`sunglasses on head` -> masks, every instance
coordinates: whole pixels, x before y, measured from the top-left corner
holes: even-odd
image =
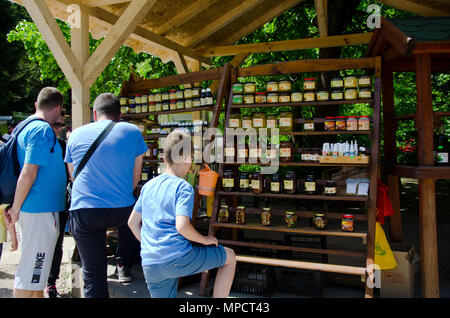
[[[51,125],[53,125],[53,127],[59,129],[57,128],[61,128],[65,127],[65,123],[57,122],[55,122]]]

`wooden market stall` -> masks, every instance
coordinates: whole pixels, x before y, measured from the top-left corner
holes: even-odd
[[[391,241],[402,241],[400,208],[399,177],[405,177],[419,179],[420,234],[421,252],[422,286],[424,297],[439,297],[438,262],[436,220],[435,179],[450,179],[450,166],[435,166],[433,155],[433,129],[440,126],[442,116],[450,116],[450,110],[445,112],[434,112],[433,107],[431,77],[432,72],[448,73],[450,69],[450,18],[413,18],[396,20],[381,19],[381,28],[375,31],[367,51],[367,56],[382,56],[383,117],[384,131],[384,170],[386,174],[391,198],[395,212],[390,221]],[[396,115],[394,101],[393,72],[416,72],[417,104],[415,114]],[[396,147],[396,138],[397,124],[399,120],[414,120],[417,130],[418,142],[417,152],[418,166],[401,165],[397,164]]]

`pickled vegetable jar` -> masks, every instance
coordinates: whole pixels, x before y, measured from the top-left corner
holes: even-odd
[[[320,213],[316,213],[313,220],[314,228],[317,230],[325,230],[327,227],[328,221],[324,214]]]
[[[243,206],[238,206],[236,210],[236,224],[245,224],[246,222],[245,207]]]
[[[269,208],[263,208],[263,211],[261,215],[261,224],[265,226],[270,226],[272,223],[272,218],[271,209]]]
[[[285,223],[286,227],[291,228],[295,228],[297,221],[297,217],[293,211],[286,211],[286,214],[284,218]]]
[[[220,212],[219,210],[218,217],[218,222],[223,223],[228,223],[230,220],[230,215],[228,205],[221,205]]]

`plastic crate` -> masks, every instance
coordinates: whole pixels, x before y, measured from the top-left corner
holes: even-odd
[[[245,255],[265,257],[272,258],[280,258],[281,253],[279,252],[282,252],[274,248],[266,247],[260,247],[244,246],[239,248],[239,253]],[[249,239],[244,241],[251,243],[265,244],[278,245],[282,245],[282,240],[259,239]]]
[[[309,297],[319,298],[323,297],[324,276],[322,272],[307,270],[278,267],[275,270],[276,290],[282,292],[286,292]]]
[[[284,244],[287,246],[291,246],[307,248],[320,249],[327,249],[327,238],[324,236],[299,235],[287,234],[284,240]],[[310,262],[323,263],[328,263],[328,255],[326,254],[313,253],[296,251],[285,251],[284,256],[288,259]]]
[[[235,292],[245,293],[258,295],[269,296],[273,293],[275,283],[275,279],[274,268],[266,266],[253,264],[238,263],[236,269],[235,275],[232,287],[232,290]]]

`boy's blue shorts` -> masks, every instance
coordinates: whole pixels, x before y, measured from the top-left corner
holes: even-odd
[[[160,264],[148,265],[143,265],[143,271],[148,288],[152,298],[175,298],[177,294],[178,278],[203,272],[215,268],[222,267],[226,261],[226,253],[222,245],[217,246],[211,245],[209,246],[193,246],[191,251],[182,257],[170,262]]]

